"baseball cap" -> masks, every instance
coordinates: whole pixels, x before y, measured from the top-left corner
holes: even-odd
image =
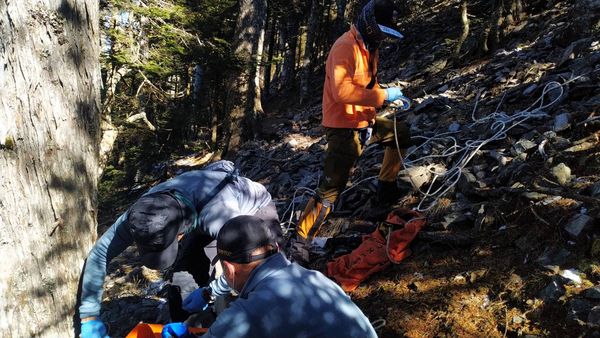
[[[392,0],[371,0],[365,7],[370,5],[374,9],[372,9],[375,20],[382,33],[388,36],[401,39],[404,37],[399,31],[399,29],[396,23],[395,16],[394,14],[399,12],[396,6]]]
[[[174,263],[177,256],[178,248],[178,241],[177,237],[184,218],[183,208],[173,195],[166,193],[155,193],[149,195],[143,196],[139,199],[130,207],[128,215],[128,223],[133,237],[139,252],[142,264],[151,269],[165,269],[169,267]]]
[[[276,237],[268,223],[261,218],[256,216],[246,215],[241,215],[228,220],[221,228],[217,237],[217,253],[220,259],[231,262],[246,264],[270,256],[277,251],[277,246]],[[255,249],[268,245],[272,245],[274,249],[259,255],[251,255]]]

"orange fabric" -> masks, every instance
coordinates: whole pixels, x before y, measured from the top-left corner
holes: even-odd
[[[126,337],[127,338],[161,338],[161,333],[164,325],[160,324],[140,323],[130,331]],[[202,334],[208,332],[208,328],[198,328],[190,327],[189,330],[191,333],[198,334]]]
[[[372,275],[387,268],[392,263],[398,263],[410,255],[411,252],[408,246],[416,236],[419,231],[425,224],[425,220],[419,213],[404,209],[396,209],[389,214],[386,223],[404,226],[403,228],[391,232],[388,248],[386,239],[382,234],[380,230],[376,229],[373,233],[364,236],[361,245],[349,254],[341,256],[332,261],[327,263],[327,275],[337,281],[345,291],[349,292],[357,288],[360,283]],[[407,216],[415,216],[407,221],[406,220]]]
[[[329,53],[326,64],[326,75],[324,85],[322,105],[323,109],[323,126],[333,128],[363,128],[368,126],[369,122],[375,119],[375,107],[381,107],[386,97],[386,92],[376,83],[372,89],[365,89],[371,80],[371,72],[369,68],[369,53],[355,26],[336,40]],[[374,56],[373,68],[373,74],[376,74],[378,56],[377,51]]]

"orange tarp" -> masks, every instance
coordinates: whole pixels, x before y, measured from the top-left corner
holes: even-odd
[[[352,291],[357,288],[359,284],[373,274],[385,269],[392,263],[396,264],[410,255],[409,245],[427,221],[419,212],[400,208],[393,211],[389,214],[384,224],[391,228],[387,239],[378,227],[373,233],[363,236],[362,244],[350,253],[339,257],[327,264],[327,275],[337,281],[345,291]]]
[[[141,323],[134,327],[126,337],[127,338],[161,338],[161,333],[164,325],[160,324],[153,324]],[[209,330],[206,328],[196,328],[190,327],[189,330],[191,333],[198,334],[202,334],[207,332]]]

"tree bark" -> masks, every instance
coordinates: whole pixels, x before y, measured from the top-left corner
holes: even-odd
[[[468,36],[469,32],[468,6],[468,0],[462,0],[461,6],[460,8],[462,27],[463,28],[462,33],[458,40],[453,54],[453,58],[457,61],[459,60],[461,48]]]
[[[291,9],[286,19],[285,29],[286,31],[284,45],[285,43],[283,64],[281,72],[281,87],[284,88],[291,86],[295,76],[296,52],[298,45],[299,17],[301,14]]]
[[[482,42],[482,52],[487,53],[493,51],[498,47],[500,40],[501,31],[501,27],[503,19],[504,0],[493,0],[493,10],[492,14],[489,19],[486,29],[484,31]]]
[[[90,0],[0,1],[0,85],[0,205],[0,296],[0,337],[73,337],[73,321],[79,277],[85,258],[96,238],[96,188],[98,179],[99,109],[100,96],[98,2]]]
[[[260,103],[260,86],[257,77],[259,73],[258,66],[262,56],[267,5],[266,0],[239,0],[239,6],[240,10],[237,22],[233,44],[236,57],[241,63],[241,69],[229,83],[228,108],[229,116],[228,123],[229,135],[227,145],[227,156],[233,156],[238,151],[242,141],[257,133],[256,118],[263,112]]]
[[[346,17],[345,19],[346,12],[347,0],[336,0],[336,12],[335,27],[336,35],[339,36],[343,34],[348,28],[346,24]]]
[[[269,28],[266,34],[266,39],[268,42],[268,47],[266,60],[265,65],[264,74],[263,95],[266,98],[270,97],[271,91],[272,66],[275,49],[275,45],[277,33],[276,30],[277,24],[277,20],[271,16],[268,21]]]
[[[320,17],[321,10],[319,0],[312,0],[308,23],[305,51],[302,60],[301,88],[300,93],[300,103],[304,103],[304,102],[308,95],[310,76],[313,72],[311,60],[315,59],[314,46],[316,34],[318,33],[318,24]]]

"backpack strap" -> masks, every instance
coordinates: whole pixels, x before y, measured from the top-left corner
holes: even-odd
[[[184,194],[174,189],[167,192],[172,195],[181,203],[188,207],[192,211],[193,215],[191,215],[192,220],[190,225],[187,229],[186,233],[196,228],[198,224],[198,216],[203,208],[227,185],[233,182],[236,176],[235,172],[231,172],[220,182],[198,203],[194,205],[190,199]]]
[[[233,182],[235,175],[234,173],[229,173],[226,177],[205,196],[200,202],[196,204],[196,212],[199,213],[225,186]]]

